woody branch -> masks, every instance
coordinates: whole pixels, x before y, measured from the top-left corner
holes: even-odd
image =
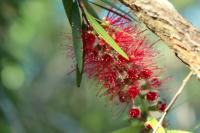
[[[197,29],[190,23],[181,16],[174,7],[168,0],[120,0],[122,3],[131,8],[134,13],[138,18],[141,21],[153,32],[158,36],[172,49],[173,49],[178,58],[192,70],[194,74],[196,74],[199,79],[200,79],[200,31]]]

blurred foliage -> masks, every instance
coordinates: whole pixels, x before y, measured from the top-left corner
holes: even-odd
[[[70,48],[67,46],[72,45],[71,30],[63,8],[62,1],[48,0],[0,0],[0,133],[89,133],[95,133],[110,132],[127,126],[131,123],[127,122],[126,113],[119,113],[124,107],[115,106],[103,98],[96,97],[96,92],[99,88],[95,81],[88,80],[84,74],[81,88],[76,88],[74,73],[68,73],[74,69],[74,61],[69,54]],[[171,111],[168,117],[170,123],[169,127],[177,129],[191,129],[200,119],[200,109],[198,96],[200,95],[199,82],[194,79],[188,85],[183,95],[176,105],[174,110]],[[187,72],[185,67],[166,46],[161,43],[155,48],[161,51],[162,55],[160,63],[161,65],[165,64],[166,71],[166,75],[170,75],[173,77],[170,81],[166,83],[166,88],[163,94],[168,100],[175,90],[180,84]],[[189,4],[184,1],[173,1],[181,12],[192,7],[193,3]],[[200,2],[193,0],[187,2],[196,2],[196,6],[200,7]],[[98,7],[98,12],[102,11]],[[179,116],[176,112],[183,115]]]
[[[175,7],[179,10],[182,10],[193,4],[193,3],[197,1],[195,0],[186,0],[182,1],[174,0],[170,0]]]
[[[19,76],[20,76],[20,69],[15,67],[14,64],[13,66],[10,66],[5,68],[4,65],[7,63],[11,63],[12,61],[15,65],[19,63],[17,63],[17,59],[10,52],[6,47],[6,42],[5,44],[7,33],[8,35],[8,30],[12,24],[13,21],[20,16],[19,9],[20,9],[20,5],[25,1],[23,0],[1,0],[0,3],[0,71],[1,75],[0,86],[0,132],[5,133],[10,132],[10,125],[8,121],[15,123],[10,118],[9,114],[5,114],[5,113],[9,113],[11,111],[7,110],[10,106],[8,105],[6,108],[6,104],[10,102],[11,98],[14,102],[13,96],[14,98],[14,96],[11,91],[8,91],[6,85],[4,84],[5,80],[10,78],[12,79],[7,82],[8,87],[9,85],[13,86],[12,85],[16,86],[19,85],[19,82],[18,82],[14,79],[12,77],[13,72]],[[21,126],[19,124],[19,131],[21,131],[24,129],[21,130]],[[13,109],[12,106],[11,109]]]

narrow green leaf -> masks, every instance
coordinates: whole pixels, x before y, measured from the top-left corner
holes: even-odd
[[[99,18],[96,12],[93,8],[88,2],[90,1],[86,0],[83,0],[84,5],[87,11],[90,12],[91,15],[97,18]]]
[[[76,66],[76,81],[77,87],[80,87],[81,84],[83,71],[80,71],[78,67],[78,63]]]
[[[103,2],[113,8],[123,13],[128,16],[132,19],[136,21],[137,21],[135,18],[128,13],[118,7],[113,3],[109,0],[100,0]]]
[[[128,17],[127,17],[120,13],[110,9],[106,7],[91,1],[90,2],[90,3],[101,8],[111,12],[120,16],[130,21],[132,20]]]
[[[73,2],[73,1],[74,0],[62,0],[66,14],[67,14],[68,19],[71,25],[72,10]]]
[[[110,133],[140,133],[141,131],[144,127],[144,123],[138,120],[133,120],[135,121],[131,121],[130,126],[116,130]]]
[[[167,133],[193,133],[189,131],[176,130],[167,130]]]
[[[105,30],[95,19],[95,18],[88,13],[87,10],[84,10],[86,16],[90,24],[99,35],[99,36],[103,38],[106,43],[107,43],[121,55],[125,58],[128,59],[129,59],[127,54],[122,50],[114,40]]]
[[[76,59],[77,65],[76,77],[77,79],[77,85],[79,88],[81,81],[82,74],[83,62],[83,50],[82,52],[83,46],[81,34],[82,25],[80,13],[79,8],[77,2],[74,2],[73,5],[72,14],[71,25],[72,29],[73,43],[74,51]]]
[[[143,127],[139,125],[137,126],[132,126],[120,129],[117,130],[112,132],[113,133],[140,133],[140,132],[142,128]]]

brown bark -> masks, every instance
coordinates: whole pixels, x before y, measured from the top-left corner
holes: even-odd
[[[182,17],[168,0],[120,0],[121,2],[131,8],[140,21],[142,21],[148,28],[162,39],[169,47],[173,49],[176,54],[193,72],[200,80],[200,31],[198,30]]]

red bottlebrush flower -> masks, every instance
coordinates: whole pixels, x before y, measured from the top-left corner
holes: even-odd
[[[153,78],[152,78],[150,82],[151,86],[156,88],[160,86],[161,85],[161,81],[157,78],[155,77]]]
[[[158,96],[157,92],[148,92],[146,95],[146,99],[151,102],[156,100]]]
[[[142,70],[140,74],[142,78],[147,79],[148,79],[152,76],[153,72],[150,70],[145,68],[145,69]]]
[[[141,115],[141,110],[139,108],[133,107],[135,108],[131,108],[129,111],[129,117],[132,118],[139,118]]]
[[[117,95],[115,94],[119,93],[120,89],[117,87],[110,88],[108,85],[109,90],[108,88],[108,93],[112,95]]]
[[[140,78],[139,73],[138,75],[138,70],[134,68],[133,70],[128,70],[127,74],[128,72],[128,78],[132,80],[133,81],[141,79]]]
[[[91,26],[87,32],[87,30],[82,32],[83,43],[84,61],[84,70],[88,77],[96,79],[105,89],[103,92],[103,94],[113,100],[117,98],[120,103],[133,104],[136,97],[140,94],[142,99],[146,93],[142,93],[143,90],[147,91],[146,99],[150,101],[154,101],[158,96],[156,92],[148,92],[150,88],[154,87],[155,89],[159,87],[161,83],[157,78],[158,72],[157,73],[158,68],[155,62],[155,59],[158,53],[152,49],[148,44],[148,40],[141,36],[139,29],[128,20],[123,17],[109,13],[105,19],[106,23],[102,23],[102,26],[107,32],[116,42],[127,54],[129,57],[129,61],[120,55],[105,42],[102,38],[95,34],[95,32],[91,30]],[[128,111],[131,118],[136,118],[140,117],[141,111],[137,108],[132,108]],[[144,84],[146,89],[140,89]]]
[[[168,105],[164,102],[159,101],[158,103],[158,107],[159,111],[164,112],[167,106]]]
[[[84,50],[91,49],[94,47],[94,44],[96,40],[96,36],[91,32],[89,31],[87,32],[82,32],[82,37],[84,46]]]
[[[140,91],[139,90],[136,86],[133,86],[128,89],[128,94],[130,98],[131,99],[135,99],[135,97],[139,95]]]
[[[128,99],[127,95],[125,95],[127,94],[123,92],[119,92],[119,101],[122,102],[122,103],[127,101]]]
[[[144,56],[144,51],[142,50],[139,50],[135,51],[133,55],[130,56],[130,60],[134,61],[138,61],[143,59],[145,55]]]
[[[144,126],[148,129],[153,129],[151,125],[149,124],[148,124]]]
[[[104,61],[107,63],[112,63],[113,59],[109,54],[105,54],[105,56],[104,54],[102,58],[103,60]]]
[[[118,55],[118,60],[119,58],[120,63],[126,63],[130,61],[126,59],[120,55]]]

